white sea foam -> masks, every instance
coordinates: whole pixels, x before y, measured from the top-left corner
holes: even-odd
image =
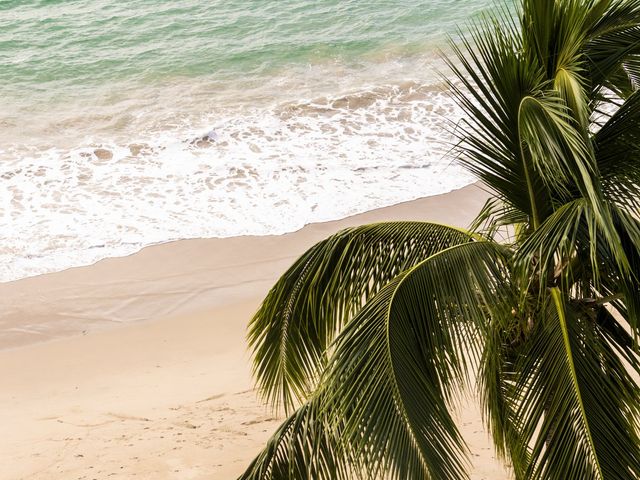
[[[94,262],[105,257],[128,255],[147,245],[185,238],[278,234],[295,230],[310,222],[325,221],[424,196],[442,193],[471,183],[474,179],[444,155],[450,146],[443,127],[458,118],[458,113],[440,89],[416,83],[368,88],[340,96],[251,108],[213,109],[210,113],[151,128],[126,141],[87,137],[76,147],[63,149],[20,145],[0,146],[0,281],[7,281]],[[213,130],[214,141],[197,140]]]

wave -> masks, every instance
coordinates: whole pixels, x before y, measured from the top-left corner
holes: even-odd
[[[66,148],[16,144],[0,149],[0,179],[5,187],[0,193],[0,220],[3,234],[0,243],[0,281],[7,281],[95,262],[101,258],[131,254],[147,245],[185,238],[280,234],[301,228],[304,224],[341,218],[364,211],[459,188],[475,180],[446,156],[450,143],[446,127],[455,123],[460,115],[440,85],[406,81],[393,85],[378,85],[333,96],[322,96],[308,100],[237,108],[213,107],[210,112],[143,129],[126,139],[105,134],[99,142],[90,137]]]

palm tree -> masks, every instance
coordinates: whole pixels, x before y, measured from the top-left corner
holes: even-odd
[[[249,326],[249,340],[255,356],[255,374],[263,396],[290,415],[241,477],[245,479],[345,479],[350,478],[467,479],[467,447],[451,416],[461,389],[475,388],[496,449],[518,479],[640,479],[640,363],[638,338],[640,325],[640,0],[522,0],[515,13],[503,11],[475,23],[454,47],[449,88],[467,119],[456,127],[458,160],[478,177],[493,195],[469,230],[425,222],[380,223],[347,229],[317,244],[296,261],[271,290]]]

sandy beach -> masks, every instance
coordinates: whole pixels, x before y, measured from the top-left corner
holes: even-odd
[[[245,336],[246,324],[273,282],[299,254],[321,239],[345,227],[368,222],[388,220],[430,220],[466,227],[488,196],[475,185],[457,191],[373,211],[338,221],[312,225],[284,236],[189,240],[149,247],[129,257],[108,259],[86,267],[0,284],[0,420],[0,479],[230,479],[241,473],[279,423],[254,394]],[[459,423],[472,451],[472,479],[502,480],[510,477],[497,462],[473,398],[460,410]]]

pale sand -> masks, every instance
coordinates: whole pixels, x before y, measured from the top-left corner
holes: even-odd
[[[279,423],[261,404],[253,391],[245,339],[245,325],[272,283],[300,253],[317,241],[346,226],[389,219],[421,219],[466,226],[485,201],[486,194],[473,186],[449,194],[415,201],[334,222],[312,225],[286,236],[182,241],[151,247],[129,257],[101,261],[95,265],[0,285],[0,468],[0,479],[231,479],[241,472]],[[503,479],[510,478],[496,461],[475,402],[470,401],[460,413],[460,426],[472,450],[473,479]]]

